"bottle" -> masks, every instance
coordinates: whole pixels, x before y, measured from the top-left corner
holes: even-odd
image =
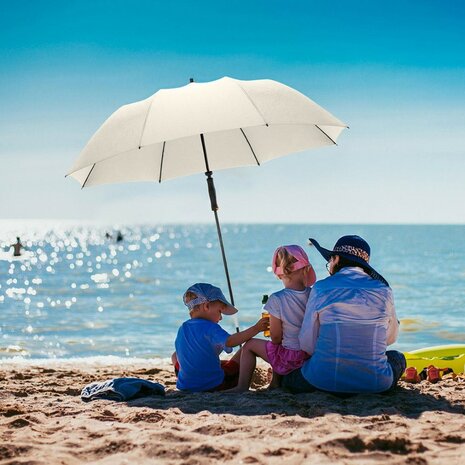
[[[262,314],[261,313],[262,318],[268,318],[268,320],[270,316],[269,314],[266,310],[263,309]],[[262,305],[264,306],[268,300],[268,295],[264,294],[262,298]],[[263,335],[266,337],[270,337],[270,330],[268,329],[263,332]]]

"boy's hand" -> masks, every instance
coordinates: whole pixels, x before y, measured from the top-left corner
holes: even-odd
[[[261,331],[269,330],[269,324],[270,320],[269,317],[263,317],[254,325],[258,332],[263,332]]]

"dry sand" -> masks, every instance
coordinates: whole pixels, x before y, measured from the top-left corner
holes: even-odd
[[[259,390],[240,395],[215,393],[185,394],[175,390],[175,379],[170,369],[156,367],[147,362],[147,368],[135,365],[123,369],[119,366],[90,367],[71,365],[19,365],[12,363],[0,363],[0,464],[112,464],[214,464],[221,463],[242,464],[368,464],[379,462],[386,464],[465,464],[465,380],[461,378],[443,380],[436,385],[425,381],[418,385],[401,384],[395,392],[387,395],[364,395],[343,400],[322,392],[302,395],[293,395],[281,391],[267,392]],[[124,403],[100,400],[85,403],[80,400],[80,389],[88,383],[121,376],[135,376],[163,383],[168,388],[166,397],[147,397]],[[257,385],[264,385],[265,371],[260,371]]]

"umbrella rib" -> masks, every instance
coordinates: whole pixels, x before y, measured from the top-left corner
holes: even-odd
[[[337,143],[324,131],[317,125],[314,126],[320,131],[335,145],[337,145]]]
[[[268,127],[269,125],[266,121],[264,117],[254,102],[248,94],[242,87],[240,84],[237,84],[238,86],[247,98],[251,104],[252,105],[263,120],[265,125]]]
[[[85,186],[85,185],[87,182],[93,170],[96,165],[96,163],[94,163],[87,176],[84,182],[81,187],[81,191]]]
[[[159,183],[161,183],[162,177],[162,172],[164,156],[165,147],[166,141],[164,141],[163,144],[161,159],[160,167],[159,178]]]
[[[125,155],[129,153],[135,149],[128,149],[105,157],[101,159],[96,163],[98,163],[110,160],[117,157]],[[334,145],[339,145],[335,141],[324,132],[318,125],[306,123],[302,122],[301,125],[310,126],[308,125],[314,126],[324,134]],[[75,168],[64,176],[67,177],[71,175],[77,171],[84,168],[85,167],[81,167]],[[149,147],[161,143],[161,141],[157,142],[154,142],[143,147]],[[348,128],[348,126],[333,125],[336,127]],[[279,125],[285,125],[291,123],[282,123]],[[266,124],[267,128],[270,125]],[[141,147],[137,147],[140,149]]]
[[[260,162],[259,162],[255,153],[244,131],[242,128],[239,128],[248,144],[251,151],[253,155],[258,166],[260,166]]]
[[[150,102],[149,107],[147,110],[141,132],[139,143],[139,149],[141,149],[142,145],[141,145],[143,134],[144,133],[148,117],[150,111],[153,103],[153,98]]]

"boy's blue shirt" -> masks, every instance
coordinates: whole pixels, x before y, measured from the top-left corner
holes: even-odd
[[[225,346],[227,340],[230,335],[218,324],[208,320],[197,318],[186,320],[182,325],[178,331],[175,343],[176,353],[180,367],[177,383],[177,389],[195,392],[207,391],[214,388],[222,383],[224,379],[224,373],[221,367],[219,356],[223,350],[228,353],[232,352],[232,348]]]

